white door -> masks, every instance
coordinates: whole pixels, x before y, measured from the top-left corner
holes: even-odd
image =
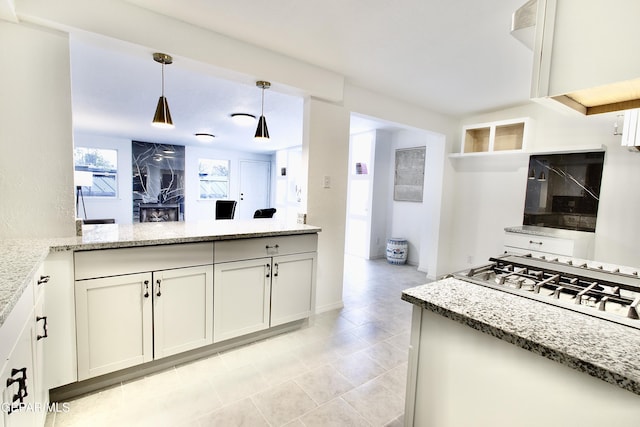
[[[200,347],[212,343],[213,311],[213,265],[153,272],[154,286],[153,299],[154,305],[154,359],[164,357]]]
[[[239,201],[237,207],[236,218],[243,219],[251,219],[256,210],[270,207],[270,191],[271,163],[264,161],[240,160],[240,190]]]

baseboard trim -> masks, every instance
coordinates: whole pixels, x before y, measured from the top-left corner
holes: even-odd
[[[316,307],[315,314],[318,314],[334,310],[340,309],[344,307],[344,304],[342,300],[340,300],[333,303],[320,306]]]

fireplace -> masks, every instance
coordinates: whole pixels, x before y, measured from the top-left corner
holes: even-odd
[[[140,222],[158,222],[179,221],[179,204],[140,204],[139,208]]]

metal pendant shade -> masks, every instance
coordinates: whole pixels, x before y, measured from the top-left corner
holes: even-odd
[[[264,90],[270,88],[270,82],[264,81],[259,81],[255,84],[262,89],[262,99],[261,114],[259,118],[258,124],[254,138],[257,139],[269,139],[269,134],[265,116],[264,115]]]
[[[153,59],[162,65],[162,93],[158,101],[152,124],[157,127],[166,128],[174,128],[167,100],[164,94],[164,68],[165,64],[172,64],[172,57],[166,54],[160,53],[153,53]]]
[[[169,109],[167,100],[165,96],[160,96],[155,113],[153,120],[153,125],[159,127],[165,127],[170,128],[174,127]]]
[[[265,117],[262,114],[259,119],[257,129],[256,128],[255,138],[260,138],[269,139],[269,134]]]

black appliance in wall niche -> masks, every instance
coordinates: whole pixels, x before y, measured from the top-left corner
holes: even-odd
[[[184,146],[161,144],[137,141],[132,141],[133,196],[133,222],[159,222],[184,220],[184,190],[185,150]]]
[[[544,154],[530,156],[524,213],[523,224],[547,227],[591,232],[595,232],[605,151],[595,151],[593,152]]]

